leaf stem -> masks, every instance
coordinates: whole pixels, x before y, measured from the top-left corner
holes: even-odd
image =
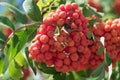
[[[2,48],[0,48],[0,51],[4,49],[7,44],[7,43],[15,33],[21,30],[21,29],[33,26],[35,26],[40,27],[38,26],[44,22],[37,22],[35,23],[25,24],[22,26],[13,31],[9,36],[5,42]]]

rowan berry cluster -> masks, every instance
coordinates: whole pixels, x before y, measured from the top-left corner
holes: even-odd
[[[102,10],[101,5],[99,3],[94,0],[88,0],[88,4],[93,7],[97,9],[98,12],[101,12]]]
[[[48,16],[43,19],[44,24],[41,25],[35,38],[35,42],[31,44],[31,45],[29,48],[29,52],[30,52],[29,56],[32,60],[33,59],[38,62],[42,62],[41,61],[47,64],[47,66],[54,66],[56,70],[56,71],[61,72],[77,71],[79,71],[83,69],[87,69],[88,67],[89,57],[90,59],[91,54],[90,49],[87,47],[93,44],[93,42],[92,41],[87,39],[86,34],[87,30],[88,31],[87,27],[88,21],[83,15],[81,10],[79,9],[77,4],[75,3],[68,3],[64,5],[62,5],[55,11],[51,12]]]
[[[113,3],[113,8],[116,13],[120,14],[120,0],[115,0],[114,5]]]
[[[110,20],[105,23],[105,24],[97,26],[93,28],[93,31],[95,35],[98,40],[101,38],[99,37],[104,37],[105,39],[105,47],[107,51],[108,54],[112,57],[113,61],[113,65],[115,65],[115,62],[119,60],[120,60],[120,19],[116,19],[112,21],[110,21]],[[99,42],[95,42],[93,46],[91,48],[92,54],[94,54],[91,58],[91,65],[94,67],[98,66],[104,59],[103,54],[99,55],[97,52],[100,45]]]

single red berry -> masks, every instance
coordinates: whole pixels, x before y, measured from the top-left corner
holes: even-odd
[[[79,57],[77,53],[72,53],[70,56],[70,57],[72,61],[76,61],[80,58]]]
[[[47,43],[49,39],[47,35],[41,35],[40,37],[40,41],[43,43]]]
[[[66,57],[65,53],[58,53],[57,57],[60,59],[65,59]]]
[[[7,27],[3,29],[3,32],[6,37],[8,37],[12,32],[12,30],[8,27]]]
[[[52,59],[52,53],[48,52],[46,52],[45,55],[45,59],[48,60]]]
[[[47,44],[42,44],[41,49],[40,51],[43,52],[45,52],[49,50],[49,45]]]
[[[72,3],[71,5],[73,10],[77,9],[78,8],[78,4],[76,3]]]
[[[58,59],[58,60],[55,61],[55,66],[60,67],[64,66],[63,65],[63,61]]]

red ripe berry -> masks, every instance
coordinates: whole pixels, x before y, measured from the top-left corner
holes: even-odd
[[[70,55],[71,60],[73,61],[77,61],[79,58],[78,54],[76,53],[74,53]]]
[[[47,28],[47,31],[55,31],[55,27],[53,26],[47,26],[46,30]]]
[[[105,25],[104,28],[105,31],[107,32],[111,31],[111,26],[109,25]],[[99,31],[99,30],[98,29],[98,31]]]
[[[84,46],[80,45],[82,46],[78,46],[77,51],[80,53],[84,52]]]
[[[35,57],[35,55],[29,54],[29,57],[30,59],[34,59]]]
[[[60,59],[65,59],[66,57],[65,53],[58,53],[57,57]]]
[[[70,46],[70,47],[74,46],[75,42],[73,40],[69,40],[68,42],[68,46]]]
[[[63,4],[61,5],[60,6],[60,10],[64,11],[65,9],[65,5]]]
[[[65,66],[66,65],[70,65],[71,61],[70,58],[65,58],[64,61]]]
[[[71,3],[67,3],[65,6],[65,10],[68,11],[69,11],[73,8],[72,7]]]
[[[38,34],[46,34],[46,29],[47,27],[44,23],[43,26],[42,24],[38,30]]]
[[[80,19],[76,19],[75,22],[75,24],[79,24],[78,25],[82,23]]]
[[[41,34],[37,34],[35,37],[35,40],[38,40],[38,42],[41,36]]]
[[[31,54],[36,56],[39,52],[39,49],[36,47],[32,47],[31,51],[30,49]]]
[[[59,14],[59,17],[62,18],[66,18],[66,12],[65,11],[61,11]]]
[[[27,78],[30,74],[30,73],[29,69],[26,69],[22,68],[22,71],[24,75],[22,79],[22,80],[26,80]]]
[[[74,3],[71,4],[73,10],[77,9],[78,8],[78,4]]]
[[[49,45],[53,45],[55,41],[53,38],[50,38],[48,43]]]
[[[118,36],[117,35],[117,31],[113,29],[111,32],[111,35],[114,37]]]
[[[74,47],[69,47],[69,53],[73,53],[77,51],[77,48],[73,46]]]
[[[59,18],[59,14],[58,13],[54,13],[52,16],[53,22],[56,22]]]
[[[60,19],[57,21],[57,25],[62,26],[64,23],[64,19]]]
[[[76,29],[77,27],[78,26],[74,23],[72,23],[71,26],[71,28]]]
[[[40,53],[40,55],[39,53],[36,57],[36,61],[38,62],[40,62],[44,59],[44,55]]]
[[[45,43],[47,43],[49,39],[47,35],[41,35],[40,38],[40,42]]]
[[[64,50],[64,46],[61,45],[57,48],[58,52],[62,52]]]
[[[64,73],[65,73],[69,71],[69,67],[65,65],[63,66],[61,71]]]
[[[73,13],[72,17],[76,19],[80,18],[79,17],[79,14],[77,13]]]
[[[53,22],[53,18],[49,16],[50,17],[45,17],[43,20],[43,22],[49,24]]]
[[[45,59],[48,60],[52,59],[52,53],[48,52],[46,52],[45,55]]]
[[[48,37],[53,37],[54,35],[54,31],[48,31],[47,33]]]
[[[3,29],[3,32],[6,37],[8,37],[12,32],[12,30],[8,27],[7,27]]]
[[[80,66],[78,61],[74,61],[73,63],[72,61],[72,67],[76,70],[77,70],[79,66]]]
[[[63,65],[63,61],[58,59],[57,61],[56,59],[55,66],[58,67],[62,67]]]
[[[110,40],[112,37],[110,33],[105,33],[104,37],[105,35],[105,40]]]
[[[45,52],[49,50],[49,45],[47,44],[42,44],[41,49],[40,51],[43,52]]]
[[[55,46],[50,46],[49,50],[52,52],[56,52],[57,50]]]
[[[75,42],[79,42],[80,40],[80,36],[76,35],[74,37],[73,35],[73,39]]]
[[[58,36],[57,37],[57,41],[62,42],[63,42],[65,37],[61,35],[60,35]]]
[[[55,45],[56,49],[60,49],[59,48],[61,45],[61,43],[59,42],[54,42],[54,47]]]
[[[46,66],[52,66],[54,62],[52,61],[54,60],[46,60],[46,62],[44,62],[48,65]]]

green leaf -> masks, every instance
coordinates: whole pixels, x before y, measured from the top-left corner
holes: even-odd
[[[88,21],[90,22],[89,23],[88,27],[91,28],[92,28],[95,23],[97,19],[92,19]]]
[[[102,18],[103,14],[104,13],[97,12],[95,8],[92,7],[87,4],[83,4],[85,5],[82,5],[83,9],[82,8],[84,16],[89,17],[93,16],[91,15],[95,15],[99,18]]]
[[[7,51],[8,55],[10,62],[18,53],[24,46],[26,43],[28,39],[28,35],[26,31],[24,30],[20,30],[22,31],[17,32],[10,40],[8,43],[9,47],[8,45],[8,53]]]
[[[86,4],[87,1],[85,0],[74,0],[78,5],[82,5]]]
[[[57,73],[53,75],[54,80],[68,80],[66,78],[66,74],[64,73]]]
[[[59,27],[57,25],[56,27],[55,34],[60,35],[60,31],[61,32]]]
[[[7,55],[5,55],[4,60],[4,62],[3,73],[5,73],[8,67],[9,63]]]
[[[33,71],[36,76],[37,71],[36,73],[36,66],[34,62],[35,61],[30,60],[29,55],[29,53],[28,48],[25,48],[25,50],[26,60]]]
[[[66,0],[60,0],[59,4],[60,3],[61,4],[65,4],[66,2]]]
[[[17,64],[16,63],[13,59],[10,63],[8,68],[10,77],[15,80],[20,80],[21,76],[22,78],[23,76],[22,72],[18,66],[16,67]]]
[[[3,71],[4,67],[4,59],[0,59],[0,75]]]
[[[102,80],[105,76],[105,71],[103,69],[102,71],[99,76],[98,76],[96,80]]]
[[[27,63],[22,53],[23,52],[20,52],[16,55],[15,60],[20,67],[21,65],[21,67]]]
[[[42,0],[43,4],[44,3],[48,0]]]
[[[6,41],[6,37],[0,30],[0,38],[2,41]]]
[[[108,53],[104,53],[104,60],[107,66],[108,66],[112,63],[112,59],[109,55]]]
[[[8,18],[4,16],[0,16],[0,24],[7,26],[11,28],[13,29],[11,30],[15,30],[15,26],[13,24]]]
[[[90,39],[92,38],[92,32],[88,31],[87,34],[87,38]]]
[[[8,43],[7,50],[6,48],[7,53],[6,53],[8,56],[10,62],[16,55],[17,53],[17,46],[19,39],[17,35],[14,35],[10,40]]]
[[[54,67],[47,67],[46,64],[42,63],[41,62],[38,66],[39,69],[43,72],[47,74],[56,74],[57,73]]]
[[[5,42],[6,41],[4,41],[0,39],[0,48],[2,48]]]
[[[87,74],[86,70],[81,70],[83,71],[76,72],[76,75],[81,76],[87,76]]]
[[[17,52],[18,52],[23,48],[26,43],[28,39],[28,35],[26,30],[21,31],[23,30],[19,31],[21,32],[15,33],[18,35],[19,39],[18,45],[17,48]]]
[[[38,21],[42,20],[43,17],[42,16],[38,7],[34,1],[32,0],[25,0],[23,4],[23,7],[25,11],[33,21]]]
[[[101,43],[98,49],[98,54],[99,54],[103,53],[105,48],[104,47]]]
[[[3,72],[2,79],[0,79],[1,80],[11,80],[11,77],[10,79],[8,68],[5,72],[4,74]]]
[[[35,36],[37,32],[37,28],[39,28],[37,26],[33,26],[31,27],[30,27],[26,29],[28,36],[28,41],[31,41]]]
[[[94,32],[88,31],[87,33],[87,37],[88,39],[92,39],[92,40],[96,41],[96,39],[93,33]]]
[[[4,59],[4,54],[3,50],[0,50],[0,59]]]
[[[9,4],[5,2],[0,2],[0,5],[7,7],[10,11],[12,11],[15,17],[15,19],[19,22],[23,23],[27,23],[27,18],[25,14],[24,14],[18,9],[10,4]]]
[[[91,77],[95,78],[93,77],[100,77],[98,76],[102,75],[103,72],[106,66],[104,62],[98,66],[91,74]]]
[[[68,72],[70,73],[66,73],[66,77],[67,79],[65,80],[75,80],[75,78],[72,72]]]

